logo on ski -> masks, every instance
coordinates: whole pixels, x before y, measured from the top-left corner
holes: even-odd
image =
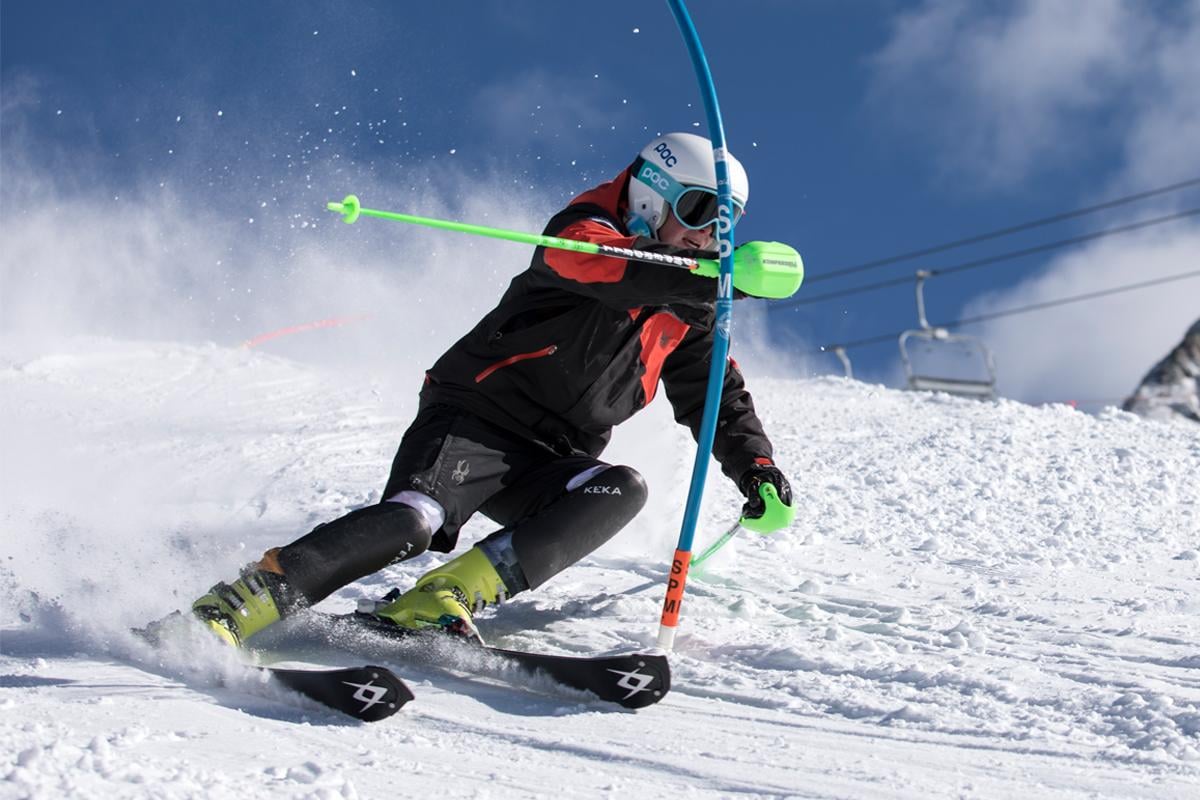
[[[617,682],[617,686],[630,692],[621,699],[626,700],[641,692],[649,691],[649,687],[655,680],[654,676],[641,673],[636,670],[626,672],[625,671],[609,668],[608,672],[614,673],[623,676]]]
[[[360,684],[347,681],[343,681],[343,684],[353,687],[357,689],[353,696],[354,699],[364,704],[359,713],[362,714],[374,706],[383,703],[384,699],[387,695],[389,690],[385,687],[377,686],[370,682],[364,684]]]

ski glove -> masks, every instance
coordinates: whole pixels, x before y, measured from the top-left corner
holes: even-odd
[[[742,510],[742,522],[744,526],[761,533],[769,533],[789,525],[794,517],[794,509],[792,505],[792,491],[788,480],[780,470],[771,463],[752,465],[738,481],[738,487],[747,498]],[[785,509],[772,509],[771,520],[765,518],[769,510],[760,492],[764,485],[771,485]],[[761,521],[758,526],[753,523],[757,520]]]

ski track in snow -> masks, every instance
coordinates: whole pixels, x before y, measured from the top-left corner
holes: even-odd
[[[339,646],[299,620],[266,636],[272,656],[293,663],[384,663],[406,677],[418,699],[384,723],[360,725],[260,680],[205,640],[179,651],[151,655],[123,631],[184,604],[264,550],[377,497],[395,448],[415,409],[415,392],[395,397],[375,383],[239,348],[75,339],[53,355],[28,356],[0,341],[5,494],[0,572],[0,797],[242,797],[262,792],[287,798],[482,797],[1197,797],[1200,789],[1200,426],[1148,422],[1110,408],[1095,418],[1062,406],[1041,408],[899,392],[845,380],[753,380],[750,388],[798,494],[799,515],[792,529],[766,538],[743,532],[690,579],[673,665],[673,692],[660,704],[633,714],[536,679],[517,689],[429,663]],[[694,446],[661,400],[618,432],[608,456],[643,470],[653,491],[648,509],[613,542],[554,581],[482,616],[483,633],[497,645],[566,653],[611,652],[652,646]],[[321,607],[349,611],[355,598],[407,585],[441,555],[433,554],[348,586]],[[697,550],[727,527],[740,502],[733,485],[712,470]],[[464,532],[464,543],[490,531],[478,518]]]

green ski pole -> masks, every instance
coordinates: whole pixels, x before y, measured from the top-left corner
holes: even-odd
[[[355,195],[349,195],[341,202],[331,202],[327,204],[328,210],[342,214],[344,223],[352,224],[361,216],[366,216],[493,238],[551,248],[637,260],[695,270],[699,265],[701,260],[609,246],[557,237],[535,234],[399,213],[363,208]]]
[[[543,235],[373,209],[362,207],[356,195],[348,195],[340,202],[327,202],[328,210],[342,215],[343,221],[349,225],[365,216],[551,248],[688,269],[700,276],[716,278],[719,273],[719,264],[715,260],[690,258]],[[738,271],[734,284],[739,290],[758,298],[781,299],[793,296],[803,280],[803,263],[797,251],[786,244],[775,242],[748,242],[737,251]]]
[[[754,518],[742,517],[712,544],[690,562],[690,567],[697,567],[713,555],[732,539],[742,528],[758,533],[766,535],[788,527],[795,519],[795,507],[784,504],[778,495],[778,491],[773,485],[765,484],[759,488],[759,495],[764,504],[764,511],[761,516]]]

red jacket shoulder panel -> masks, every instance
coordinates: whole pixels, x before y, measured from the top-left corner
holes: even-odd
[[[574,205],[586,203],[598,206],[616,218],[622,219],[625,205],[622,201],[622,195],[629,178],[630,170],[626,168],[612,180],[588,190],[574,198],[568,205]]]
[[[616,283],[624,278],[628,261],[611,257],[552,248],[546,248],[543,256],[546,263],[560,277],[584,283]],[[608,225],[593,219],[584,219],[569,225],[558,234],[560,238],[626,248],[632,247],[637,237],[623,235]]]

